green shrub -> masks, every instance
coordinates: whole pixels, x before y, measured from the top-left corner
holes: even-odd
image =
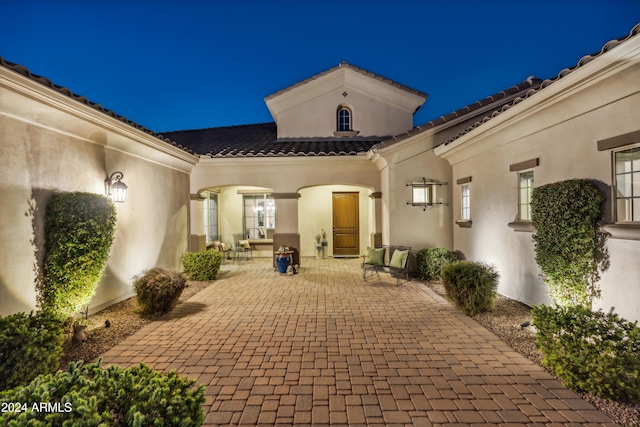
[[[448,298],[459,308],[469,315],[480,313],[490,310],[493,306],[495,299],[499,275],[494,268],[481,263],[470,261],[461,261],[444,265],[442,272],[442,279]]]
[[[144,312],[150,314],[160,314],[168,312],[174,308],[186,284],[186,278],[180,273],[157,267],[145,271],[134,277],[134,288],[137,294],[137,299],[138,303]]]
[[[627,399],[635,401],[640,400],[640,329],[637,324],[626,321],[611,311],[605,314],[602,310],[594,312],[582,306],[554,308],[542,305],[534,307],[532,311],[534,325],[537,329],[536,345],[544,355],[543,364],[547,366],[570,388],[611,399]]]
[[[211,250],[200,252],[188,252],[184,254],[183,258],[184,272],[190,280],[202,281],[215,280],[219,271],[223,258],[222,252]]]
[[[441,278],[441,271],[443,266],[450,263],[458,260],[457,252],[450,251],[444,248],[438,247],[434,247],[432,248],[426,248],[419,251],[416,256],[416,261],[419,277],[425,280],[437,280]]]
[[[21,403],[26,411],[0,413],[0,425],[23,426],[38,426],[63,425],[88,427],[93,426],[198,426],[203,422],[204,385],[193,387],[195,381],[180,377],[175,371],[165,374],[154,371],[143,364],[130,368],[122,368],[118,366],[102,367],[100,362],[83,366],[79,363],[71,364],[68,371],[59,371],[53,375],[40,375],[27,385],[0,393],[0,403]],[[38,409],[41,402],[57,405],[57,410],[34,410],[33,404]]]
[[[68,318],[87,304],[94,295],[108,257],[115,230],[116,214],[114,205],[108,198],[96,194],[75,192],[55,195],[47,207],[45,224],[46,254],[44,265],[44,275],[42,283],[38,285],[38,301],[41,309],[54,313],[64,318]]]
[[[598,297],[600,293],[597,286],[600,276],[600,271],[606,268],[608,258],[603,234],[598,233],[597,225],[602,216],[601,207],[604,197],[592,182],[584,179],[571,179],[542,186],[535,189],[532,196],[532,221],[536,231],[533,237],[535,243],[536,261],[542,271],[545,283],[549,286],[551,297],[558,306],[581,305],[590,308],[593,299]]]
[[[19,385],[27,383],[40,374],[52,372],[58,368],[59,360],[63,350],[64,335],[62,322],[55,316],[48,313],[38,312],[34,314],[19,313],[4,317],[0,317],[0,391]]]

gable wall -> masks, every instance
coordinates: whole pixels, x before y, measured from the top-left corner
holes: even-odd
[[[278,137],[333,137],[337,127],[336,115],[339,106],[344,105],[351,109],[353,130],[359,131],[358,136],[382,136],[399,134],[413,128],[413,113],[351,88],[340,86],[328,92],[307,100],[294,108],[282,112],[277,116],[278,130]],[[346,97],[341,94],[345,92],[349,93]]]

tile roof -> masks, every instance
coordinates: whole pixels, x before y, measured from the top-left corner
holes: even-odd
[[[513,101],[503,106],[498,110],[493,112],[489,115],[485,116],[481,119],[443,143],[446,145],[456,140],[506,111],[512,107],[528,98],[573,72],[577,69],[583,66],[626,41],[640,34],[640,24],[636,24],[627,35],[610,41],[603,46],[600,51],[595,53],[584,56],[579,60],[577,64],[572,67],[563,69],[557,76],[542,81],[538,87],[526,92],[521,96],[516,97]]]
[[[536,91],[540,86],[543,81],[532,76],[522,82],[464,107],[414,128],[406,132],[392,137],[382,141],[376,148],[380,148],[387,147],[401,141],[434,128],[454,121],[457,119],[465,119],[474,117],[474,112],[476,115],[481,113],[478,109],[493,112],[500,109],[506,104],[514,99],[525,96]]]
[[[119,115],[113,111],[105,108],[101,105],[93,102],[83,96],[73,93],[70,89],[54,84],[50,79],[31,73],[29,69],[21,65],[10,62],[0,56],[0,65],[10,70],[52,89],[63,95],[88,106],[115,119],[135,128],[143,132],[155,137],[192,154],[195,154],[189,148],[180,145],[171,140],[167,139],[143,126],[124,117]]]
[[[277,138],[277,128],[274,122],[265,123],[168,132],[162,135],[188,147],[196,153],[217,158],[234,157],[273,157],[296,156],[343,156],[363,154],[383,138],[377,137],[325,138]]]
[[[362,68],[355,66],[343,61],[339,65],[304,80],[265,97],[265,101],[303,85],[309,82],[331,73],[336,70],[341,69],[350,69],[368,77],[378,80],[405,91],[422,97],[427,99],[428,94],[422,92],[399,83],[392,80],[368,71]]]

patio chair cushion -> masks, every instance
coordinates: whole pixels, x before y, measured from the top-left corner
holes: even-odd
[[[403,269],[404,268],[408,258],[409,250],[400,250],[396,249],[393,253],[389,265],[391,267]]]
[[[367,247],[368,254],[366,263],[373,265],[384,265],[385,248],[373,248]]]

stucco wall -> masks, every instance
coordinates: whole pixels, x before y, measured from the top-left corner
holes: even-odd
[[[189,183],[188,164],[182,161],[185,171],[165,166],[122,151],[113,146],[129,146],[134,150],[143,145],[140,141],[146,139],[154,143],[165,144],[149,136],[130,136],[141,133],[114,120],[112,126],[107,126],[111,119],[55,92],[4,71],[0,111],[0,195],[0,315],[36,309],[35,281],[44,257],[44,217],[47,204],[56,192],[83,191],[104,194],[104,179],[113,171],[122,171],[129,189],[126,202],[117,206],[117,230],[105,273],[89,309],[93,311],[132,295],[131,277],[147,268],[159,266],[180,270],[180,256],[187,250],[189,223]],[[155,156],[175,159],[153,151]]]
[[[298,107],[284,112],[277,117],[278,129],[278,137],[333,137],[337,124],[336,116],[338,107],[342,105],[346,106],[352,111],[352,126],[354,131],[359,131],[358,136],[376,136],[395,135],[413,128],[413,114],[396,106],[381,102],[375,98],[348,88],[340,87],[317,98],[311,99]],[[349,94],[346,98],[341,94],[349,90]]]
[[[341,185],[332,186],[320,186],[301,189],[299,192],[301,196],[298,202],[298,221],[301,238],[301,245],[300,252],[302,256],[316,256],[316,242],[315,237],[322,229],[326,230],[328,243],[327,256],[333,256],[332,221],[332,192],[359,192],[359,227],[360,237],[359,242],[361,254],[366,253],[366,247],[371,245],[370,238],[371,234],[374,230],[371,225],[372,209],[371,190],[360,187]]]
[[[478,129],[440,152],[453,164],[453,181],[471,175],[471,208],[472,228],[454,227],[454,247],[462,251],[468,258],[493,264],[501,274],[499,292],[530,304],[549,303],[546,286],[541,282],[535,258],[531,232],[516,232],[506,224],[515,220],[517,212],[517,172],[509,172],[509,165],[536,158],[541,162],[534,170],[535,186],[575,178],[586,178],[598,180],[610,186],[612,182],[611,152],[597,150],[597,141],[640,130],[637,113],[640,109],[640,67],[637,60],[630,66],[606,73],[594,61]],[[640,241],[608,239],[611,266],[601,279],[602,299],[596,301],[596,307],[607,309],[613,306],[620,315],[630,320],[640,320]],[[453,199],[454,220],[459,219],[460,203],[460,187],[454,184]]]
[[[381,168],[381,174],[384,184],[382,193],[383,213],[386,230],[383,234],[383,239],[386,243],[409,246],[416,251],[424,248],[437,246],[453,249],[451,202],[451,168],[447,161],[435,156],[433,150],[433,139],[437,134],[428,132],[395,145],[388,149],[378,151],[380,158],[374,162]],[[422,178],[440,181],[444,185],[437,187],[436,194],[437,201],[443,204],[429,208],[425,211],[420,207],[408,205],[412,197],[411,187],[406,185],[412,182],[420,182]]]

